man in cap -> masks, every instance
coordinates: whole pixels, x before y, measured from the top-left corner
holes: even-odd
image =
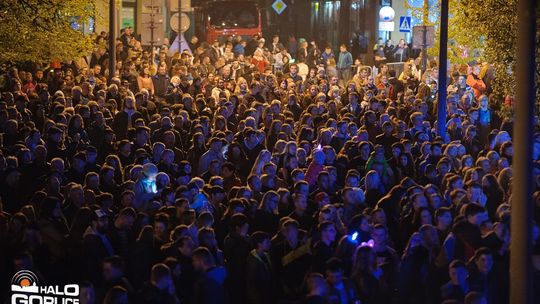
[[[105,258],[114,255],[114,250],[106,234],[108,227],[108,218],[106,212],[100,209],[91,212],[92,220],[90,225],[86,230],[83,236],[83,247],[85,271],[88,280],[95,284],[100,282],[101,275],[100,271],[102,262]]]

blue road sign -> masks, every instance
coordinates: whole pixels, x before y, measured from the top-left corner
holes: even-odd
[[[405,32],[410,33],[412,29],[411,22],[411,17],[403,16],[401,16],[400,19],[399,31],[401,32]]]

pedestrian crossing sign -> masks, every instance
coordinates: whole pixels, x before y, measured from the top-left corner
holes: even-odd
[[[272,7],[277,14],[281,14],[287,7],[286,3],[282,0],[277,0],[273,2]]]
[[[411,17],[403,16],[400,17],[400,22],[399,31],[401,32],[405,32],[410,33],[412,28],[411,25]]]

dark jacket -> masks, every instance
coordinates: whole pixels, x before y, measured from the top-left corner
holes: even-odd
[[[113,129],[115,133],[117,141],[118,140],[119,141],[127,138],[128,124],[129,115],[124,111],[121,111],[115,116],[113,124]],[[131,124],[134,125],[134,122],[139,118],[140,118],[144,119],[142,114],[140,112],[136,111],[131,115]]]
[[[237,303],[243,302],[246,285],[245,279],[246,273],[246,257],[247,259],[250,251],[250,243],[248,237],[243,237],[236,233],[231,233],[225,237],[224,244],[224,253],[227,263],[227,272],[228,274],[227,283],[232,302]]]
[[[173,293],[173,295],[169,294],[167,290],[160,290],[155,286],[147,282],[143,287],[137,294],[134,300],[135,303],[146,304],[171,304],[180,303],[177,297]]]
[[[452,231],[456,239],[455,244],[454,259],[469,260],[473,256],[475,251],[484,245],[480,229],[476,226],[470,223],[466,220],[462,220],[454,225]]]
[[[465,290],[461,285],[453,285],[452,282],[448,282],[448,283],[442,286],[441,289],[441,299],[442,301],[447,300],[455,300],[461,302],[463,301],[465,296],[469,289],[468,285]]]
[[[265,253],[263,256],[258,255],[254,249],[249,255],[247,259],[247,270],[245,278],[247,283],[246,286],[248,302],[249,303],[257,304],[274,303],[275,290],[275,282],[272,264],[269,255]]]
[[[353,284],[350,279],[344,278],[342,282],[342,288],[345,293],[341,293],[339,289],[334,286],[329,286],[328,291],[327,298],[330,303],[342,303],[353,304],[357,303],[358,297],[357,292]],[[347,298],[343,298],[344,295]]]
[[[101,282],[101,264],[105,258],[114,254],[112,250],[112,246],[108,248],[104,242],[104,239],[109,240],[105,237],[101,237],[97,234],[89,227],[85,233],[83,241],[84,263],[86,275],[85,277],[95,285]]]
[[[200,274],[198,278],[195,282],[193,287],[192,304],[217,304],[226,303],[226,299],[224,285],[225,280],[227,275],[226,271],[224,267],[215,267],[205,272]]]

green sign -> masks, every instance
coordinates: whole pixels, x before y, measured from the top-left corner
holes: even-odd
[[[134,21],[134,15],[135,11],[133,7],[123,7],[121,13],[121,28],[132,27],[134,27],[135,26]]]

